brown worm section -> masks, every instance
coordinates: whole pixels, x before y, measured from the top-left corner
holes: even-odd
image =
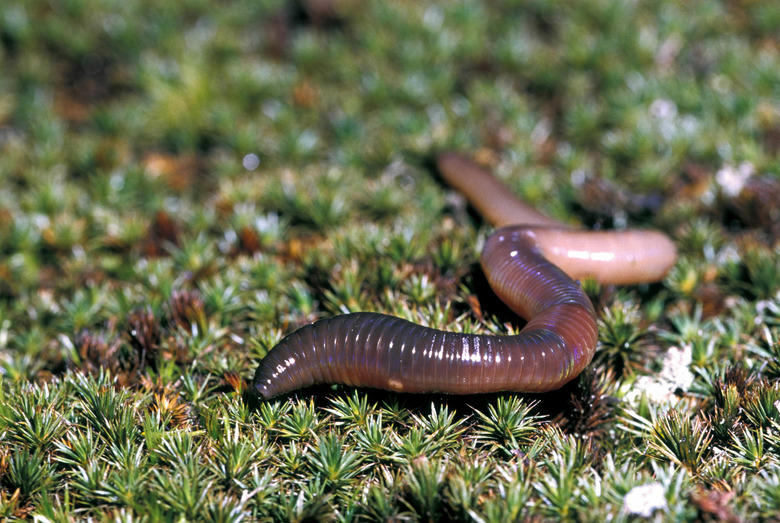
[[[598,339],[595,309],[574,278],[593,277],[605,283],[633,283],[659,280],[677,259],[674,245],[664,234],[653,231],[590,232],[569,229],[518,200],[486,170],[460,155],[448,153],[440,155],[436,161],[444,179],[467,197],[472,205],[493,225],[523,224],[499,228],[488,238],[481,254],[481,265],[494,292],[514,311],[529,323],[515,336],[476,335],[443,331],[422,326],[395,317],[373,313],[356,313],[327,318],[303,327],[284,338],[262,360],[253,379],[254,392],[266,399],[314,384],[335,383],[403,392],[465,394],[505,391],[540,392],[555,390],[577,376],[591,362]]]

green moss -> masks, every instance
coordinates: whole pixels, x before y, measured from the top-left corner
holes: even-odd
[[[405,3],[335,1],[331,10],[317,11],[318,2],[68,0],[63,2],[6,0],[0,13],[0,430],[0,518],[126,520],[332,520],[379,519],[508,521],[529,519],[598,520],[630,518],[623,501],[632,488],[658,482],[666,503],[654,516],[670,520],[772,518],[780,509],[780,421],[776,407],[780,374],[780,273],[775,196],[779,191],[780,82],[776,7],[772,1],[611,2]],[[439,328],[470,332],[513,333],[520,325],[487,297],[475,262],[488,229],[429,169],[432,154],[447,147],[475,153],[519,196],[566,223],[603,227],[657,227],[673,234],[682,258],[663,282],[619,291],[585,280],[600,316],[600,344],[595,367],[559,393],[534,397],[507,395],[462,398],[416,397],[328,386],[251,408],[241,397],[258,361],[286,332],[318,318],[353,310],[387,312]],[[690,350],[694,380],[688,391],[632,392],[655,373],[672,347]],[[721,492],[734,493],[715,510],[709,500]]]

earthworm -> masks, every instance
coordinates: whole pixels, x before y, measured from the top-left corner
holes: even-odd
[[[489,223],[500,227],[487,238],[481,256],[481,266],[493,291],[516,313],[529,321],[517,335],[508,336],[455,333],[429,328],[385,314],[361,312],[323,319],[303,327],[282,339],[261,361],[253,380],[254,393],[267,399],[315,384],[330,383],[416,393],[470,394],[502,391],[541,392],[557,389],[580,374],[593,358],[598,338],[595,309],[576,280],[590,276],[604,283],[624,284],[660,280],[677,259],[674,245],[668,237],[658,231],[581,231],[568,228],[515,198],[490,172],[459,154],[447,153],[437,156],[437,165],[444,180],[464,195]]]

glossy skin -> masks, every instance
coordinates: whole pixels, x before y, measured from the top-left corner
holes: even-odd
[[[267,354],[258,367],[252,384],[256,394],[267,399],[315,384],[335,383],[403,392],[465,394],[505,391],[540,392],[555,390],[577,376],[591,362],[598,339],[595,310],[575,279],[590,276],[606,283],[631,283],[660,280],[677,259],[673,243],[663,234],[651,231],[588,232],[568,229],[516,199],[489,172],[460,155],[449,153],[439,156],[437,163],[444,179],[468,198],[470,202],[491,223],[500,227],[487,240],[481,256],[482,267],[493,290],[512,310],[529,321],[520,333],[513,336],[474,335],[442,331],[417,325],[402,319],[375,313],[356,313],[320,320],[288,335]]]

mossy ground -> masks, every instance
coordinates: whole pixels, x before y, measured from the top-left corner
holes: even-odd
[[[780,510],[780,110],[780,12],[775,1],[509,2],[208,1],[4,0],[0,22],[0,519],[42,517],[41,521],[276,520],[624,520],[643,517],[628,494],[641,485],[660,496],[646,510],[652,520],[729,521],[776,518]],[[488,228],[437,178],[429,160],[442,148],[466,151],[493,169],[515,192],[555,218],[587,227],[655,227],[670,233],[680,249],[680,260],[662,284],[616,289],[583,282],[601,314],[601,344],[592,369],[561,392],[540,396],[421,397],[326,386],[250,410],[243,396],[258,360],[285,332],[324,316],[361,309],[385,312],[443,328],[506,333],[519,325],[491,300],[475,262]]]

